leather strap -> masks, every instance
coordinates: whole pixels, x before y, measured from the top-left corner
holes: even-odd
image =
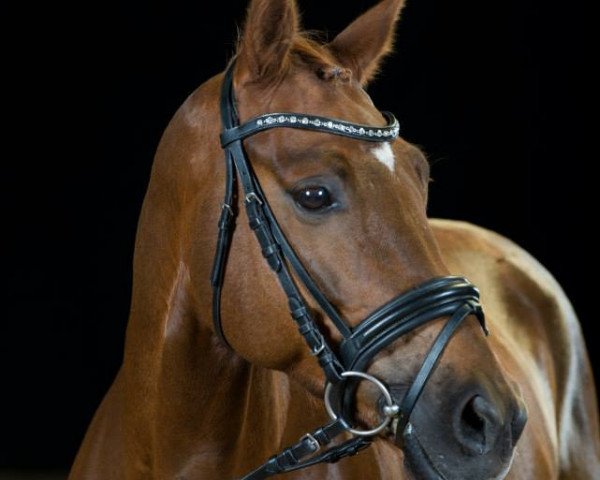
[[[354,455],[371,444],[371,440],[363,437],[357,437],[342,443],[318,455],[315,454],[337,437],[347,431],[348,425],[341,420],[337,420],[326,425],[303,437],[295,444],[285,449],[280,453],[272,457],[257,469],[243,477],[242,480],[261,480],[277,474],[286,473],[309,467],[321,463],[334,463],[345,457]]]
[[[224,333],[221,318],[221,297],[226,265],[237,214],[235,202],[236,176],[234,169],[233,157],[229,152],[225,152],[225,190],[221,213],[218,224],[218,236],[211,274],[211,284],[213,291],[212,312],[214,331],[223,343],[231,348]],[[224,128],[230,128],[238,122],[232,95],[233,76],[229,73],[232,69],[232,65],[229,66],[221,91],[220,106],[221,122]]]
[[[340,347],[340,355],[342,362],[346,369],[361,370],[366,367],[366,363],[379,351],[401,336],[429,322],[444,316],[451,315],[462,305],[470,302],[479,305],[479,291],[467,280],[461,277],[444,277],[434,279],[419,286],[395,298],[382,307],[371,314],[357,327],[353,331],[350,337],[344,339]],[[480,307],[476,312],[484,332],[487,332],[483,313]]]
[[[432,346],[426,356],[408,391],[405,395],[400,405],[400,413],[396,429],[396,437],[401,438],[416,404],[424,389],[434,369],[451,339],[460,325],[468,316],[476,311],[477,306],[470,303],[465,303],[457,310],[447,322],[437,336]]]
[[[212,308],[214,329],[219,338],[228,346],[230,346],[223,331],[221,319],[221,295],[225,272],[226,263],[230,248],[233,232],[235,225],[236,213],[234,204],[235,174],[233,170],[233,161],[230,155],[226,155],[226,188],[221,213],[218,224],[219,231],[211,276],[211,285],[213,289],[213,297]]]
[[[273,233],[279,244],[285,257],[298,277],[322,310],[332,321],[344,338],[350,337],[352,331],[340,315],[335,306],[331,304],[304,266],[291,246],[275,217],[267,201],[264,205],[265,214],[269,220]],[[261,186],[257,183],[256,187],[262,198],[266,198],[262,190]]]

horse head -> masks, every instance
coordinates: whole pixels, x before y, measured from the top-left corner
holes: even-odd
[[[435,280],[449,276],[426,215],[429,177],[429,164],[420,150],[398,136],[389,117],[384,118],[365,91],[391,46],[403,0],[383,0],[356,20],[329,43],[320,43],[301,30],[294,0],[252,0],[229,77],[233,101],[241,125],[255,118],[256,134],[221,140],[226,148],[236,142],[260,185],[260,192],[247,191],[242,178],[225,216],[251,208],[262,208],[267,198],[270,211],[298,258],[333,311],[347,324],[348,332],[365,331],[364,318],[382,317],[382,307],[397,311],[406,298],[400,294],[435,287]],[[466,311],[435,356],[427,357],[454,313],[446,311],[381,344],[363,362],[362,372],[379,381],[393,398],[393,406],[400,406],[416,381],[417,372],[426,372],[407,418],[399,421],[396,408],[383,413],[388,402],[375,382],[344,378],[332,409],[356,429],[372,429],[388,418],[377,436],[402,448],[408,468],[419,478],[472,479],[499,478],[507,472],[527,417],[517,388],[505,377],[483,332],[481,315],[472,299],[466,302],[473,309]],[[220,159],[213,172],[201,165],[201,158],[223,158],[220,146],[219,90],[224,81],[222,75],[210,81],[201,96],[201,116],[194,116],[184,107],[177,116],[187,127],[165,137],[158,154],[170,161],[157,162],[147,202],[168,204],[172,213],[161,216],[161,225],[169,226],[176,211],[185,221],[173,250],[183,249],[200,324],[222,354],[259,367],[281,371],[317,399],[323,397],[326,378],[313,350],[309,349],[289,314],[290,297],[281,287],[281,277],[263,259],[282,247],[278,243],[261,242],[262,253],[247,222],[237,222],[220,268],[222,287],[217,323],[211,322],[210,265],[214,244],[214,222],[221,211],[220,198],[226,178],[225,165]],[[333,357],[343,355],[341,348],[345,335],[294,270],[287,268]],[[269,112],[302,112],[315,129],[263,128],[263,122],[282,123],[289,127],[303,119],[292,115],[260,117]],[[330,124],[331,134],[315,118],[341,119]],[[177,196],[164,186],[177,182]],[[380,138],[371,142],[369,125]],[[422,366],[425,358],[432,359],[429,371]],[[280,255],[278,261],[288,265],[290,258]],[[190,201],[202,191],[202,201]],[[415,317],[420,311],[410,299]]]

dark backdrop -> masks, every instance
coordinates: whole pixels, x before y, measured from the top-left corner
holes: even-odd
[[[33,6],[19,15],[22,25],[9,47],[23,37],[34,44],[6,54],[14,66],[7,75],[17,89],[7,91],[19,108],[5,116],[19,128],[5,140],[15,143],[17,153],[5,156],[3,186],[5,214],[3,276],[5,284],[0,335],[2,379],[0,466],[68,467],[92,415],[121,362],[130,295],[132,251],[137,218],[149,176],[153,153],[168,119],[194,88],[223,69],[231,54],[246,1],[213,2],[170,0],[148,6],[148,2],[88,3],[83,7]],[[591,251],[586,220],[598,218],[590,199],[595,196],[586,164],[595,160],[583,122],[588,92],[583,1],[507,0],[498,3],[475,0],[411,0],[399,28],[396,54],[387,61],[383,76],[369,88],[377,106],[397,112],[405,138],[422,146],[433,164],[430,215],[468,220],[501,232],[529,250],[555,274],[574,303],[589,339],[593,320],[590,283]],[[327,30],[332,36],[374,1],[331,0],[318,2],[301,1],[306,28]]]

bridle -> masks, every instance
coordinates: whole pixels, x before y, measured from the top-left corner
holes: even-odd
[[[373,312],[356,327],[350,327],[322,292],[303,265],[281,230],[244,150],[243,140],[258,133],[275,128],[288,128],[317,131],[369,142],[387,142],[397,139],[400,125],[391,113],[382,112],[388,123],[385,127],[367,126],[325,117],[287,112],[262,114],[240,125],[236,107],[233,85],[234,61],[226,71],[221,91],[220,106],[222,126],[221,143],[225,153],[226,180],[224,200],[220,217],[218,238],[211,279],[213,290],[213,319],[215,332],[225,344],[229,346],[223,331],[220,314],[221,290],[236,217],[236,184],[238,176],[242,187],[244,203],[250,226],[254,232],[268,265],[275,274],[287,298],[291,315],[312,353],[317,359],[327,379],[324,401],[331,422],[302,437],[299,442],[285,449],[245,476],[242,480],[256,480],[326,462],[332,463],[356,453],[369,445],[373,437],[393,424],[400,441],[411,432],[410,416],[428,380],[452,336],[468,315],[474,314],[487,334],[478,291],[466,278],[449,276],[432,279],[396,297]],[[398,406],[385,383],[366,372],[367,366],[377,353],[400,337],[429,322],[444,316],[450,317],[434,341],[410,387]],[[382,424],[370,430],[360,430],[352,426],[354,395],[359,381],[369,381],[382,393]],[[343,336],[339,347],[334,349],[328,344],[297,285],[298,279]],[[353,437],[323,452],[317,453],[335,438],[346,432]]]

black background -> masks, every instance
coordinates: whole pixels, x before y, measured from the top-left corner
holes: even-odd
[[[5,213],[3,276],[6,281],[0,330],[1,399],[0,466],[68,468],[93,413],[120,365],[130,297],[131,263],[137,218],[148,180],[153,153],[168,119],[194,88],[224,68],[231,55],[246,1],[170,2],[85,3],[85,7],[29,6],[16,16],[20,31],[7,42],[7,61],[11,63],[7,100],[17,104],[4,115],[18,128],[5,139],[17,152],[5,157],[2,179]],[[430,215],[468,220],[503,233],[530,251],[549,268],[565,288],[581,318],[589,340],[594,317],[590,284],[592,265],[589,225],[597,220],[591,171],[586,166],[595,160],[586,126],[589,62],[584,53],[586,14],[581,1],[529,0],[482,1],[478,0],[411,0],[399,28],[396,54],[388,60],[382,76],[368,89],[378,107],[396,112],[405,138],[423,147],[433,165]],[[331,37],[374,1],[326,0],[318,2],[300,1],[306,28],[326,30]]]

